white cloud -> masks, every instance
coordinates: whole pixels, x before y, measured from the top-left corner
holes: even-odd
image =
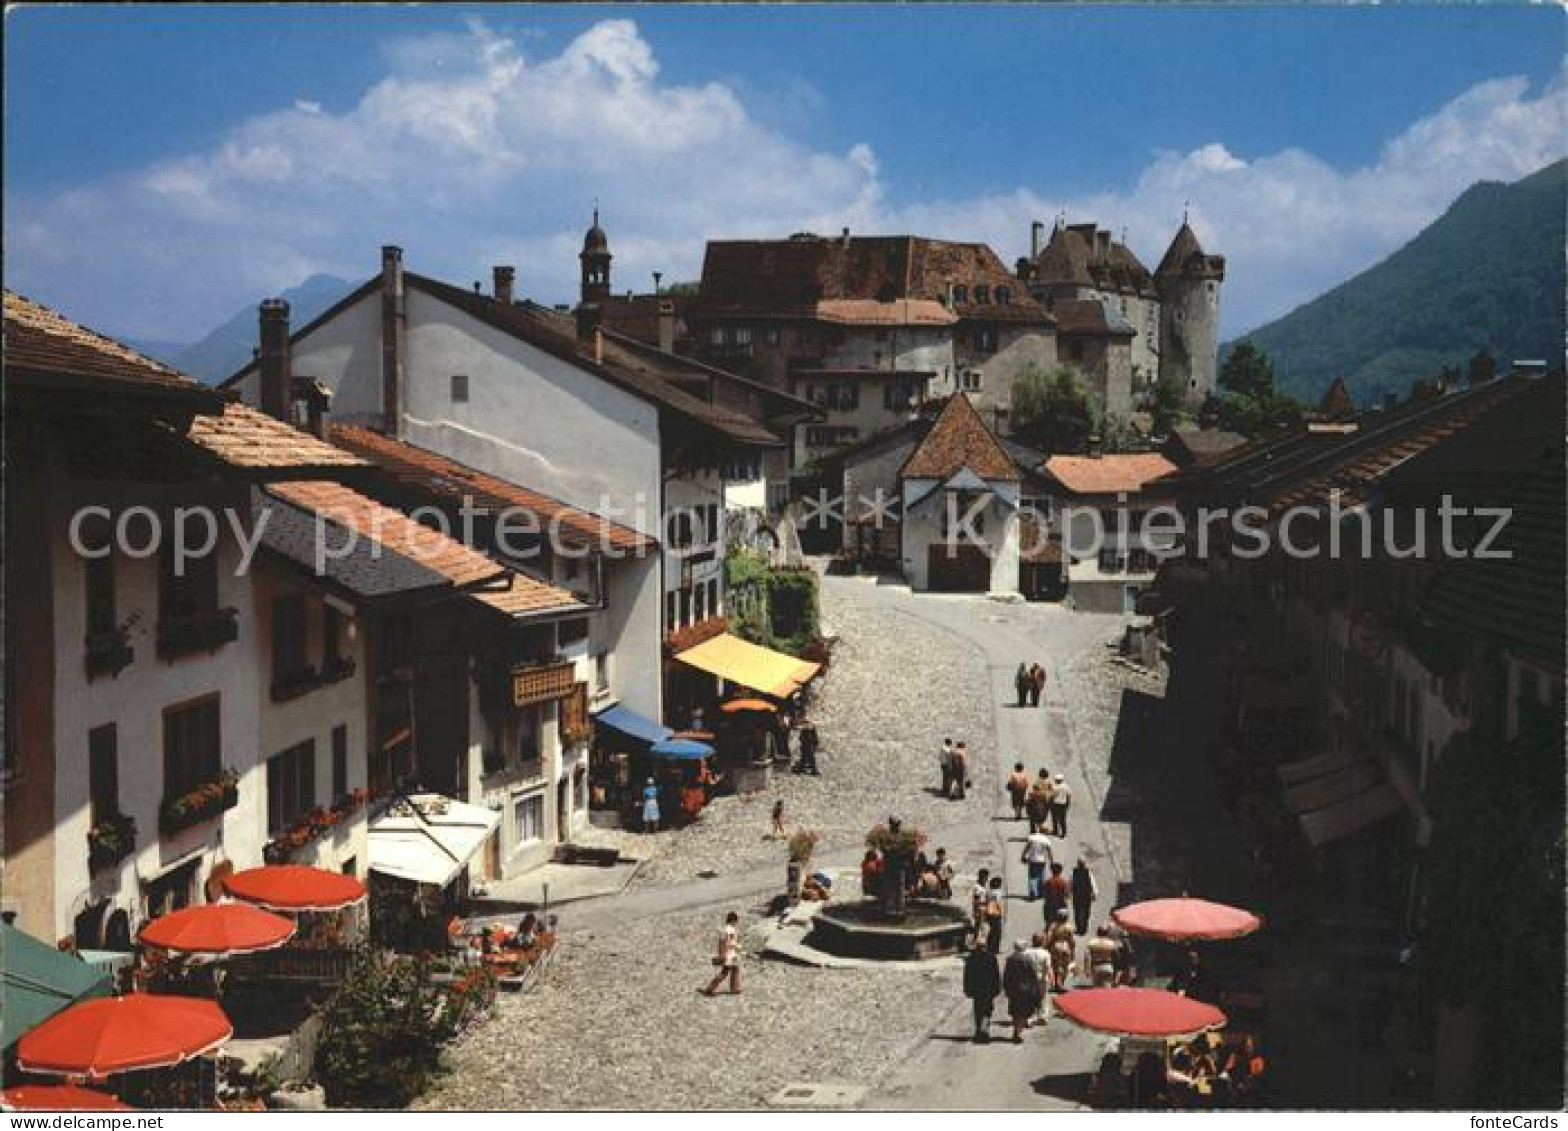
[[[13,283],[91,323],[150,337],[192,337],[252,300],[322,270],[360,279],[375,269],[382,242],[401,243],[414,268],[459,282],[485,276],[490,263],[514,262],[522,292],[557,301],[575,290],[577,241],[597,196],[611,234],[617,287],[646,287],[655,268],[668,280],[695,276],[708,237],[780,235],[803,229],[907,231],[988,241],[1008,260],[1025,250],[1029,220],[1067,213],[1121,230],[1153,265],[1190,199],[1194,224],[1208,247],[1230,257],[1225,322],[1236,331],[1283,311],[1376,260],[1410,237],[1474,179],[1517,179],[1563,153],[1564,81],[1536,93],[1517,77],[1480,84],[1390,140],[1374,163],[1344,172],[1299,149],[1247,156],[1216,140],[1187,153],[1158,153],[1130,187],[1063,200],[1027,187],[971,199],[897,203],[868,144],[840,153],[811,149],[750,112],[732,85],[664,82],[653,49],[630,20],[606,20],[553,54],[538,53],[529,36],[501,37],[476,20],[463,32],[396,41],[384,50],[388,74],[341,114],[304,99],[240,124],[216,145],[101,184],[42,199],[8,200],[6,235]],[[770,106],[769,121],[792,120]]]

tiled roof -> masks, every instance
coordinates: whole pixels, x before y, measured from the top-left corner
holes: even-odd
[[[1052,319],[988,246],[912,236],[852,236],[847,239],[803,235],[782,240],[710,241],[707,247],[700,293],[692,312],[698,318],[753,316],[827,318],[836,310],[857,311],[863,308],[823,307],[823,303],[891,304],[906,300],[939,304],[961,319],[1051,325]],[[998,288],[1003,288],[1008,302],[996,302]],[[981,287],[989,301],[976,302]],[[963,288],[961,302],[956,288]]]
[[[1186,465],[1204,465],[1214,463],[1228,453],[1246,444],[1248,439],[1241,434],[1215,428],[1198,428],[1189,427],[1173,429],[1166,447],[1174,454],[1176,462]]]
[[[1166,456],[1155,453],[1122,453],[1097,456],[1054,455],[1045,463],[1045,471],[1069,491],[1082,495],[1137,493],[1149,482],[1178,469]]]
[[[436,575],[473,598],[510,615],[582,607],[575,597],[566,591],[508,570],[478,551],[342,485],[325,481],[303,481],[270,485],[268,493],[344,528],[338,535],[347,540],[349,532]],[[334,541],[328,547],[338,547],[343,543]]]
[[[1325,393],[1318,407],[1319,414],[1328,419],[1339,419],[1352,418],[1357,414],[1354,402],[1342,377],[1336,376]]]
[[[65,378],[74,378],[109,390],[148,391],[188,395],[216,401],[216,394],[186,375],[119,342],[76,323],[48,307],[8,289],[4,291],[4,360],[7,371],[24,370]]]
[[[1057,225],[1034,265],[1034,281],[1043,285],[1062,284],[1093,287],[1119,293],[1132,293],[1150,297],[1155,295],[1153,280],[1148,270],[1131,250],[1093,223]]]
[[[1156,270],[1157,279],[1182,274],[1214,275],[1223,276],[1225,264],[1224,257],[1207,255],[1203,250],[1194,232],[1185,219]]]
[[[196,416],[191,423],[185,439],[232,467],[242,469],[318,469],[363,467],[367,462],[358,456],[319,439],[309,433],[240,403],[227,403],[218,414]]]
[[[1120,313],[1103,300],[1095,299],[1064,299],[1056,302],[1053,307],[1058,323],[1059,332],[1063,335],[1100,335],[1132,338],[1137,336],[1137,331]]]
[[[960,319],[942,303],[932,300],[898,299],[884,302],[866,299],[828,299],[816,303],[816,316],[819,320],[841,324],[906,326],[917,325],[944,326],[956,323]]]
[[[1021,477],[1012,459],[978,414],[967,396],[956,394],[951,396],[929,432],[914,451],[900,473],[900,478],[947,480],[965,467],[986,481],[1018,481]]]
[[[690,420],[740,442],[762,446],[778,446],[780,438],[751,418],[708,402],[677,387],[672,378],[683,364],[680,358],[659,351],[639,349],[632,343],[614,335],[604,334],[601,360],[596,361],[579,345],[574,316],[531,304],[503,304],[491,297],[405,271],[405,284],[422,290],[493,327],[584,369]]]
[[[476,470],[425,449],[365,428],[334,424],[328,433],[336,444],[371,461],[389,481],[427,498],[456,502],[468,499],[476,506],[496,512],[518,507],[538,518],[541,531],[556,523],[563,540],[574,546],[595,547],[605,545],[619,551],[641,551],[657,546],[657,541],[633,529],[569,505],[541,493]]]

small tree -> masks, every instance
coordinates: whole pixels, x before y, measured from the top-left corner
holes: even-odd
[[[1306,407],[1293,398],[1277,391],[1273,367],[1266,354],[1249,342],[1241,342],[1232,349],[1219,374],[1218,383],[1222,391],[1205,405],[1206,414],[1211,412],[1221,427],[1247,435],[1256,435],[1269,429],[1299,423]]]
[[[1044,370],[1031,365],[1015,377],[1011,392],[1011,420],[1015,435],[1023,441],[1052,454],[1081,451],[1100,423],[1100,410],[1076,373],[1068,369]]]

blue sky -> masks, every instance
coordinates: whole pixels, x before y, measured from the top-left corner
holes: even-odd
[[[189,340],[240,306],[322,270],[358,279],[373,271],[381,242],[402,242],[415,268],[461,281],[486,275],[490,262],[516,261],[523,290],[550,301],[570,297],[576,243],[592,199],[600,197],[617,259],[617,287],[696,274],[707,236],[784,234],[802,227],[897,230],[990,241],[1006,259],[1022,252],[1030,220],[1066,212],[1122,230],[1152,263],[1189,200],[1200,236],[1231,259],[1224,318],[1233,333],[1286,310],[1400,245],[1476,178],[1513,179],[1563,152],[1562,11],[1549,7],[1166,9],[1118,7],[272,8],[193,7],[13,9],[7,19],[6,283],[115,333]]]

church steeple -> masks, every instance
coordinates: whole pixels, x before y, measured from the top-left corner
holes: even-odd
[[[581,271],[580,299],[582,303],[595,303],[607,299],[610,294],[610,268],[612,256],[609,250],[606,234],[600,225],[599,211],[596,203],[593,213],[593,223],[585,234],[582,251],[580,255]]]

